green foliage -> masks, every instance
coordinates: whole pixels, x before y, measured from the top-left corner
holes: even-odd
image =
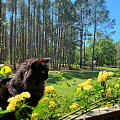
[[[116,62],[119,67],[120,65],[120,60],[117,60]]]
[[[116,56],[117,51],[114,44],[112,39],[107,37],[102,37],[104,38],[98,37],[96,42],[95,49],[95,53],[94,58],[98,63],[99,61],[99,65],[103,66],[104,65],[110,65],[114,64],[115,58],[115,54]],[[89,62],[92,55],[92,44],[88,46],[87,51],[88,56],[89,60],[88,60]]]

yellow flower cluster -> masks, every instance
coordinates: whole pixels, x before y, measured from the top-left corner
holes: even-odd
[[[115,87],[116,88],[120,87],[120,85],[118,84],[116,84]]]
[[[111,90],[112,89],[108,88],[106,93],[107,95],[111,95]]]
[[[81,92],[81,88],[77,88],[77,92]]]
[[[106,80],[108,75],[109,74],[105,71],[101,72],[103,71],[100,71],[98,77],[98,82],[101,82]]]
[[[79,84],[78,85],[78,86],[83,87],[87,85],[90,85],[91,81],[91,79],[89,79],[83,83]]]
[[[80,106],[76,103],[74,103],[68,108],[72,109],[76,109]]]
[[[83,87],[84,90],[88,91],[93,87],[91,85],[87,85]]]
[[[120,82],[120,78],[119,77],[118,82]]]
[[[0,74],[4,74],[8,77],[12,72],[11,68],[8,66],[3,66],[0,71]]]
[[[38,103],[39,104],[42,102],[47,101],[50,99],[47,97],[45,97],[41,99]]]
[[[108,72],[108,76],[112,76],[113,74],[113,72]]]
[[[8,104],[7,110],[14,110],[15,108],[16,103],[19,101],[23,100],[25,98],[30,98],[30,93],[28,92],[21,92],[23,93],[19,94],[14,97],[12,97],[8,99],[9,105]]]
[[[109,76],[112,76],[113,74],[113,72],[100,71],[98,77],[98,82],[101,82],[107,80],[108,75]]]
[[[54,101],[50,101],[49,109],[50,108],[55,108],[56,104],[55,105]]]
[[[36,116],[38,116],[38,113],[32,113],[31,119],[35,119]]]
[[[83,83],[77,85],[80,87],[83,87],[84,90],[88,91],[93,87],[89,84],[91,83],[91,79],[89,79]],[[81,90],[81,88],[79,88],[78,87],[77,92],[80,92]]]
[[[46,86],[45,88],[45,92],[50,92],[54,90],[54,87],[52,86]]]

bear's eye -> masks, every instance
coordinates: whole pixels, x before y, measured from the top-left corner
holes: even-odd
[[[46,71],[42,71],[42,74],[46,73],[44,72]]]

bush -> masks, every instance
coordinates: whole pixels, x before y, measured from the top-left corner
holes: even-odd
[[[117,65],[119,65],[120,67],[120,60],[118,60],[116,61]]]

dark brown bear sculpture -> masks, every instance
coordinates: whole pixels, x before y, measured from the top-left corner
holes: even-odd
[[[41,59],[32,58],[27,60],[22,64],[19,67],[17,71],[15,76],[12,78],[7,78],[1,81],[0,84],[0,108],[1,106],[3,110],[6,110],[7,105],[8,107],[8,101],[7,103],[8,98],[9,98],[16,95],[26,91],[30,93],[31,95],[30,99],[27,99],[28,105],[33,106],[33,107],[37,105],[38,101],[41,99],[44,94],[45,82],[48,78],[48,63],[50,59],[49,58],[45,58]],[[15,120],[15,118],[14,114],[10,113],[9,114],[5,114],[5,116],[0,120]]]

